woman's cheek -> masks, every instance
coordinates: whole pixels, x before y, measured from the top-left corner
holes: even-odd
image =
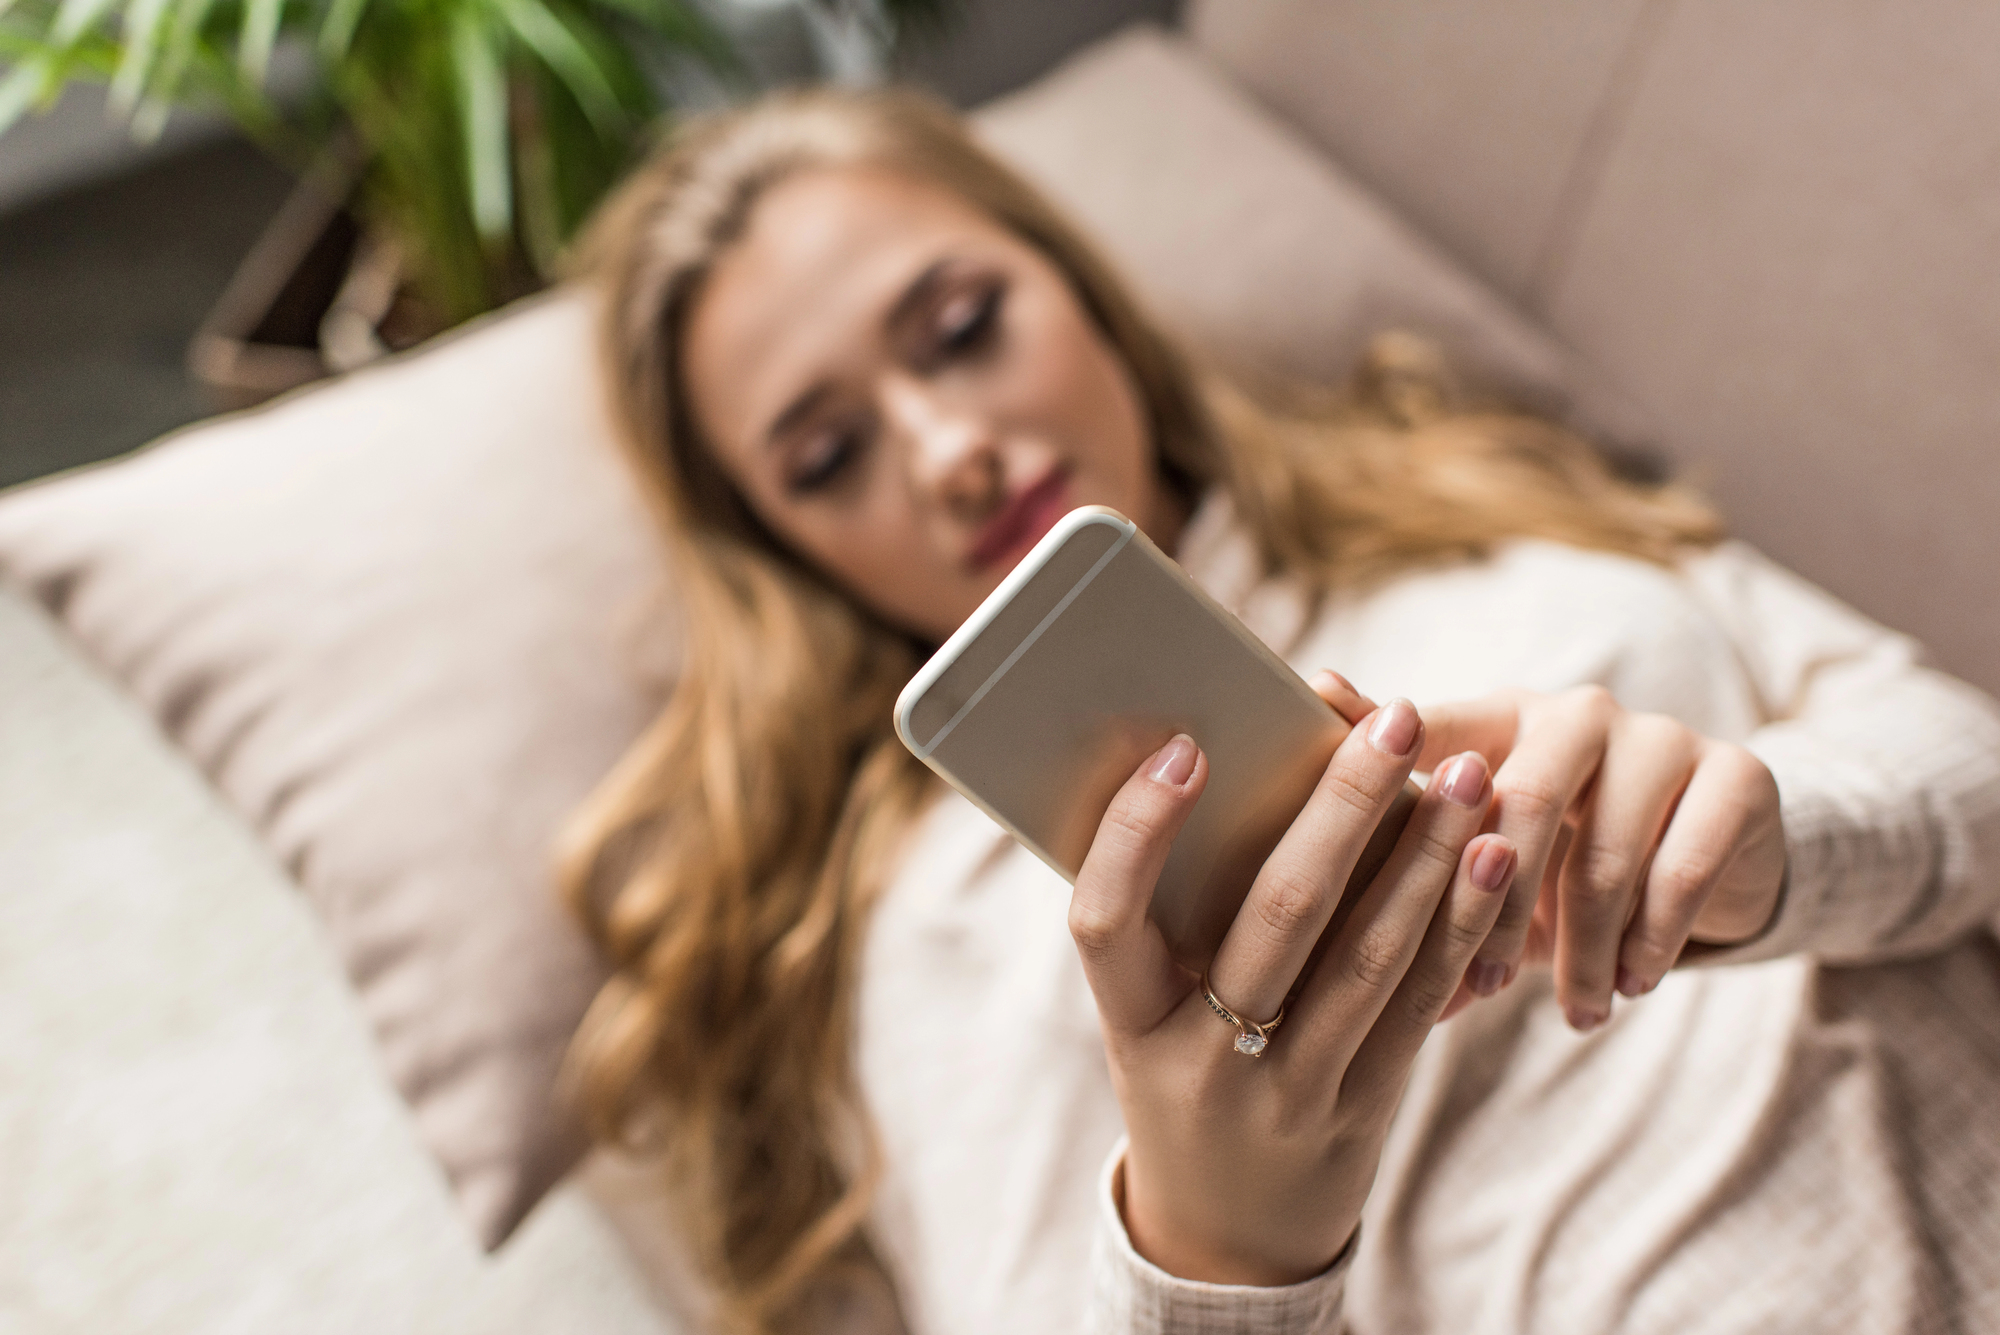
[[[1042,318],[1020,330],[1023,350],[1010,396],[1017,406],[1016,420],[1028,425],[1077,470],[1098,495],[1088,497],[1129,511],[1138,502],[1138,483],[1145,473],[1143,415],[1124,365],[1080,314],[1041,310]]]

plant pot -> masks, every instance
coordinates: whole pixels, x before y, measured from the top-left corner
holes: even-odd
[[[421,341],[439,329],[406,295],[401,255],[393,243],[365,230],[347,206],[353,194],[353,175],[331,170],[303,178],[249,251],[189,345],[189,370],[221,411],[242,408]]]

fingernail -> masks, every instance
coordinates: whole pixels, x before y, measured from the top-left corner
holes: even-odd
[[[1405,756],[1414,747],[1419,725],[1417,712],[1408,700],[1399,698],[1378,709],[1368,735],[1369,742],[1379,751],[1397,757]]]
[[[1516,854],[1514,848],[1504,840],[1489,840],[1474,858],[1471,874],[1474,885],[1482,890],[1490,892],[1499,890],[1506,882],[1513,868]]]
[[[1605,1013],[1577,1006],[1565,1008],[1565,1015],[1570,1026],[1579,1033],[1587,1033],[1602,1025],[1608,1017]]]
[[[1478,753],[1468,752],[1452,762],[1443,775],[1441,792],[1446,799],[1460,806],[1469,807],[1476,805],[1485,787],[1487,771],[1484,759]]]
[[[1506,965],[1498,960],[1475,960],[1468,968],[1466,974],[1467,985],[1474,994],[1481,997],[1488,997],[1498,992],[1507,980],[1508,972]]]
[[[1149,777],[1158,782],[1177,788],[1186,783],[1195,766],[1198,751],[1192,739],[1185,734],[1178,734],[1157,753]]]
[[[1651,989],[1645,979],[1621,965],[1616,971],[1615,988],[1620,994],[1630,998],[1638,997]]]

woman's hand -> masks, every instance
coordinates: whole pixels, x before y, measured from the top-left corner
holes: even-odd
[[[1787,862],[1777,788],[1769,770],[1745,749],[1703,737],[1666,716],[1628,712],[1600,687],[1579,687],[1551,696],[1515,690],[1425,710],[1428,738],[1418,767],[1462,748],[1478,751],[1494,766],[1494,823],[1519,849],[1520,871],[1501,917],[1469,970],[1458,1003],[1499,990],[1523,961],[1553,961],[1558,1000],[1573,1028],[1589,1031],[1609,1017],[1613,991],[1636,997],[1654,988],[1690,940],[1713,944],[1740,942],[1759,933],[1775,911]]]
[[[1233,1044],[1239,1032],[1207,1006],[1197,979],[1174,961],[1146,909],[1173,839],[1204,789],[1208,763],[1190,739],[1178,736],[1147,761],[1113,799],[1076,883],[1069,921],[1100,1011],[1111,1068],[1130,1138],[1122,1206],[1133,1246],[1170,1274],[1214,1282],[1272,1285],[1301,1281],[1327,1268],[1352,1235],[1411,1063],[1501,910],[1517,859],[1506,836],[1479,833],[1492,799],[1485,761],[1469,754],[1442,765],[1387,863],[1332,932],[1327,930],[1357,858],[1416,762],[1424,728],[1409,702],[1398,700],[1362,719],[1334,756],[1310,799],[1264,865],[1210,966],[1213,995],[1248,1020],[1285,1015],[1261,1056],[1242,1055]],[[1340,688],[1321,678],[1329,700]]]

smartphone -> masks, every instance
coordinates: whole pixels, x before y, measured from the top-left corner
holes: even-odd
[[[1176,958],[1195,971],[1206,968],[1266,858],[1306,801],[1350,726],[1283,662],[1120,513],[1103,507],[1083,507],[1063,517],[910,681],[896,704],[897,734],[913,753],[1072,884],[1112,798],[1143,761],[1178,732],[1187,732],[1207,755],[1210,771],[1205,790],[1173,846],[1152,898],[1151,913]],[[1367,846],[1343,899],[1373,878],[1403,828],[1419,790],[1407,783]]]

